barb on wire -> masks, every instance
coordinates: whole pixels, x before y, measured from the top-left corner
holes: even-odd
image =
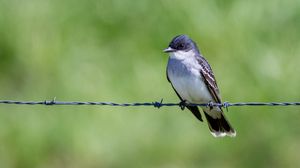
[[[0,100],[0,104],[5,104],[26,105],[44,105],[48,106],[59,105],[92,105],[113,106],[121,106],[125,107],[132,106],[152,106],[156,108],[159,108],[165,106],[183,106],[179,103],[163,103],[163,99],[160,100],[162,101],[149,102],[145,102],[125,103],[103,102],[89,102],[69,101],[56,101],[56,96],[53,100],[37,101],[25,101],[5,100]],[[222,103],[218,103],[208,102],[210,103],[198,104],[188,104],[189,106],[193,106],[214,107],[224,107],[228,112],[228,107],[235,106],[299,106],[300,102],[242,102],[232,103],[226,102]]]

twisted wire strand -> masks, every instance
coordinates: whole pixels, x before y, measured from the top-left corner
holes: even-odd
[[[163,98],[161,101],[147,102],[122,103],[106,102],[90,102],[70,101],[56,101],[55,98],[53,100],[37,101],[26,101],[6,100],[0,100],[0,104],[4,104],[25,105],[44,105],[48,106],[59,105],[91,105],[112,106],[120,106],[124,107],[133,106],[152,106],[158,108],[165,106],[182,106],[182,104],[180,103],[163,103]],[[215,107],[217,107],[215,106],[227,108],[233,106],[299,106],[300,102],[241,102],[231,103],[227,102],[221,103],[214,103],[210,102],[212,103],[196,104],[187,104],[185,105],[194,106]]]

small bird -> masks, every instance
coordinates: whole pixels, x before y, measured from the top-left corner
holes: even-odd
[[[214,75],[210,66],[199,50],[195,42],[190,39],[187,35],[179,35],[174,37],[167,48],[164,51],[165,53],[169,53],[169,58],[167,66],[167,78],[170,83],[181,101],[182,110],[186,107],[191,111],[198,120],[203,121],[201,114],[197,106],[189,106],[189,104],[214,103],[221,103],[221,99],[220,94]],[[226,118],[223,112],[221,107],[215,107],[201,107],[205,115],[211,134],[215,137],[222,137],[226,136],[235,137],[236,133]]]

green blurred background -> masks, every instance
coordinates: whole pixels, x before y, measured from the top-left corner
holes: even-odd
[[[202,52],[213,67],[224,101],[236,102],[253,101],[300,101],[300,1],[292,0],[239,1],[201,0],[182,1],[178,0],[153,1],[149,0],[134,1],[124,0],[73,1],[63,0],[0,0],[0,99],[27,100],[48,100],[54,97],[61,101],[86,101],[147,102],[158,101],[163,97],[166,103],[179,101],[166,79],[165,70],[168,56],[162,52],[174,36],[180,34],[188,34],[200,47]],[[300,135],[300,107],[231,107],[226,115],[237,131],[237,137],[218,139],[211,136],[205,123],[199,123],[188,110],[182,111],[177,107],[165,107],[158,109],[150,107],[61,106],[32,106],[0,105],[0,168],[14,167],[18,168],[81,167],[158,167],[163,168],[192,167],[299,167]]]

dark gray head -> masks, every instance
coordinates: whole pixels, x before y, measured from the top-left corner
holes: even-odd
[[[199,52],[197,45],[186,35],[179,35],[175,37],[174,37],[170,43],[167,49],[166,49],[163,51],[168,53],[170,52],[183,51],[187,52],[191,50],[195,50],[195,51]]]

